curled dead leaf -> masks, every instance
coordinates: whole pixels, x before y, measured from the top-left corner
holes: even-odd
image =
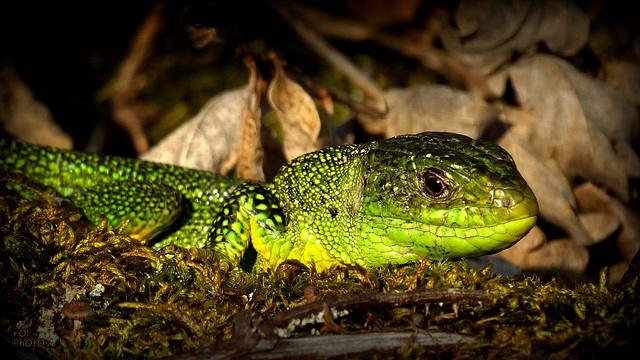
[[[604,134],[610,140],[616,142],[631,142],[637,137],[640,131],[640,124],[638,111],[625,94],[622,88],[610,85],[605,82],[590,76],[581,71],[568,62],[559,58],[546,56],[542,62],[547,62],[562,72],[562,76],[566,78],[572,90],[579,101],[587,120]]]
[[[602,72],[601,77],[606,83],[611,85],[616,88],[620,89],[626,98],[637,106],[640,106],[640,63],[621,60],[605,63],[602,67]]]
[[[615,142],[613,145],[614,149],[625,169],[629,177],[636,178],[640,178],[640,156],[636,153],[631,144],[624,142]]]
[[[585,183],[575,187],[574,192],[577,200],[581,207],[598,211],[613,215],[620,224],[621,230],[617,237],[617,245],[619,253],[626,262],[630,263],[633,257],[640,249],[640,211],[637,209],[625,204],[618,199],[611,196],[591,183]]]
[[[444,131],[458,133],[477,138],[482,134],[488,124],[495,120],[498,112],[496,108],[489,104],[481,98],[464,91],[452,89],[451,87],[442,85],[424,85],[406,89],[391,89],[384,94],[389,110],[386,120],[386,135],[390,137],[403,134],[418,133],[424,131]]]
[[[199,49],[205,48],[208,45],[213,42],[219,41],[221,40],[216,39],[217,29],[212,27],[206,26],[198,26],[190,24],[186,24],[184,27],[186,33],[190,40],[192,41],[194,48]]]
[[[533,142],[538,153],[543,157],[556,160],[568,178],[580,177],[604,185],[626,202],[629,198],[628,177],[633,174],[629,172],[633,165],[625,163],[626,159],[619,156],[614,146],[616,142],[629,142],[637,136],[639,127],[637,111],[608,85],[601,81],[589,77],[561,59],[546,55],[537,55],[521,60],[490,78],[489,83],[498,93],[504,92],[508,78],[522,108],[532,109],[537,121]]]
[[[492,256],[499,257],[506,260],[510,263],[522,268],[522,266],[528,264],[527,258],[531,252],[542,247],[546,244],[546,237],[543,231],[539,227],[535,226],[527,235],[513,246],[498,253]]]
[[[584,274],[589,261],[589,252],[587,248],[578,244],[571,239],[555,239],[550,241],[544,246],[529,253],[521,267],[524,272],[532,271],[537,273],[558,272],[566,274]]]
[[[614,233],[620,226],[620,222],[614,215],[598,211],[593,211],[595,212],[582,213],[578,215],[582,225],[587,232],[594,241],[593,244],[601,242]]]
[[[267,90],[267,98],[271,106],[275,111],[283,129],[284,135],[284,139],[283,143],[286,156],[290,160],[306,153],[311,152],[317,149],[316,143],[320,130],[320,118],[314,102],[310,95],[309,96],[299,84],[287,77],[278,61],[274,61],[276,69],[276,74],[271,81]]]
[[[490,73],[507,60],[512,52],[525,53],[535,50],[539,42],[543,42],[550,51],[566,56],[575,54],[586,45],[589,34],[590,19],[575,3],[566,0],[524,1],[515,0],[465,1],[460,2],[454,14],[455,28],[443,23],[442,30],[442,40],[445,48],[470,63],[484,70],[485,73]]]
[[[220,173],[224,174],[230,171],[237,161],[238,140],[241,127],[243,113],[250,89],[246,86],[218,94],[207,102],[196,116],[185,123],[140,157],[145,160],[157,162]]]
[[[264,91],[265,84],[263,79],[258,76],[255,64],[247,59],[246,63],[250,71],[250,75],[248,88],[253,89],[252,96],[248,98],[243,111],[242,118],[242,124],[240,134],[240,142],[238,148],[238,160],[236,166],[236,175],[241,178],[257,181],[266,181],[263,169],[264,157],[264,150],[260,135],[262,130],[261,121],[261,117],[260,100]]]
[[[627,271],[629,269],[630,263],[624,260],[622,260],[608,267],[607,279],[609,284],[615,284],[621,281],[624,275]]]
[[[519,170],[535,194],[538,201],[541,215],[550,223],[563,229],[582,245],[592,244],[590,237],[583,227],[575,212],[577,205],[567,179],[555,163],[550,159],[540,157],[529,143],[530,126],[526,122],[520,121],[520,124],[512,127],[504,135],[498,143],[512,155]],[[509,121],[515,124],[519,120],[515,118]]]
[[[74,140],[59,127],[55,122],[49,108],[34,96],[33,91],[22,80],[14,67],[9,61],[5,61],[0,70],[0,124],[6,133],[28,143],[46,146],[52,146],[63,149],[72,149]]]

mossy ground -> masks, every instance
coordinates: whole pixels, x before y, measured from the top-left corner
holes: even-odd
[[[252,326],[279,321],[275,314],[322,299],[335,298],[330,305],[349,312],[334,321],[296,326],[286,334],[293,337],[399,330],[428,331],[437,329],[475,337],[475,342],[433,347],[409,346],[386,356],[459,358],[564,357],[572,358],[610,356],[627,351],[639,343],[640,321],[638,272],[630,271],[623,282],[610,287],[603,278],[599,284],[576,283],[561,277],[548,281],[522,276],[507,278],[492,274],[489,269],[469,268],[465,262],[421,263],[403,267],[386,267],[375,269],[337,269],[318,275],[289,265],[274,273],[250,274],[234,269],[222,275],[218,264],[202,261],[186,261],[177,257],[164,256],[137,240],[122,235],[105,224],[94,226],[82,219],[77,209],[40,200],[27,200],[10,191],[1,191],[0,196],[0,305],[3,310],[0,322],[5,341],[11,343],[13,352],[31,353],[42,358],[151,358],[174,355],[231,339],[239,322],[233,321],[242,310]],[[484,300],[464,294],[454,299],[446,295],[428,302],[415,300],[416,291],[451,288],[475,290]],[[367,296],[394,292],[398,297],[397,305],[370,300]]]

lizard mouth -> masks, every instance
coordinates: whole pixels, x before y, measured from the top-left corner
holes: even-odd
[[[535,226],[538,215],[538,202],[529,189],[517,202],[513,201],[502,206],[496,206],[491,211],[481,212],[466,209],[466,221],[462,222],[463,226],[456,226],[455,223],[429,226],[429,231],[433,233],[434,237],[424,236],[431,239],[426,241],[421,245],[426,245],[430,250],[430,259],[474,257],[496,253],[512,246],[524,237]]]
[[[471,257],[492,254],[510,247],[526,236],[535,225],[537,221],[538,213],[538,203],[534,196],[527,196],[521,201],[513,205],[500,208],[496,208],[496,212],[507,212],[511,216],[506,216],[502,213],[504,221],[500,221],[490,225],[480,226],[476,228],[462,229],[457,229],[462,236],[458,236],[456,240],[451,242],[449,248],[450,254],[459,257]]]
[[[493,234],[481,241],[479,241],[471,238],[470,243],[480,250],[489,253],[494,253],[510,247],[516,243],[525,236],[535,226],[537,219],[537,215],[534,215],[508,221],[491,227]]]

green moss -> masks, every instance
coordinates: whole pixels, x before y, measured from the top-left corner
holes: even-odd
[[[5,190],[0,195],[0,271],[3,275],[0,279],[3,336],[11,341],[17,351],[33,353],[42,357],[71,358],[93,355],[104,358],[135,358],[169,356],[199,348],[209,341],[216,343],[230,339],[234,331],[234,318],[243,310],[250,310],[249,322],[257,327],[266,323],[291,330],[287,333],[294,337],[345,332],[408,329],[438,329],[474,336],[477,342],[435,347],[407,346],[388,356],[416,357],[425,356],[469,358],[486,357],[588,357],[621,352],[639,341],[638,275],[631,276],[620,286],[607,286],[604,276],[599,284],[579,284],[559,279],[546,282],[530,277],[505,278],[492,274],[489,267],[482,269],[469,268],[465,262],[425,262],[403,267],[383,267],[366,271],[358,268],[338,269],[321,274],[310,273],[294,266],[284,266],[278,272],[253,275],[235,269],[222,275],[218,264],[159,255],[151,248],[108,227],[106,223],[96,227],[82,219],[75,207],[59,206],[40,200],[28,200]],[[297,308],[300,317],[317,314],[316,299],[323,299],[338,312],[333,325],[320,322],[294,323],[275,314]],[[415,300],[420,291],[449,288],[472,290],[484,297],[482,301],[464,294],[455,300],[445,293],[438,301]],[[91,313],[75,321],[63,314],[63,307],[72,302],[89,305]],[[395,294],[400,300],[392,305],[377,298],[377,294]]]

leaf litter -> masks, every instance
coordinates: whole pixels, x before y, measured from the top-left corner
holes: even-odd
[[[575,3],[566,0],[524,1],[515,0],[511,1],[495,0],[482,2],[474,1],[461,1],[454,14],[455,28],[444,23],[442,30],[442,40],[445,48],[486,73],[490,73],[509,60],[513,53],[529,54],[536,51],[539,42],[543,42],[551,52],[565,56],[574,55],[586,45],[589,34],[589,18]]]
[[[466,38],[460,51],[488,58],[503,58],[502,63],[491,65],[485,80],[491,92],[476,93],[442,84],[428,84],[380,91],[389,113],[381,119],[360,116],[361,123],[384,124],[381,129],[386,137],[429,130],[457,132],[474,137],[484,136],[498,122],[507,124],[506,130],[495,139],[513,155],[519,168],[538,197],[542,218],[568,235],[576,245],[575,254],[586,254],[583,249],[605,240],[624,227],[619,218],[615,222],[612,214],[587,214],[576,201],[573,192],[574,183],[585,181],[600,186],[627,204],[636,196],[629,186],[629,178],[640,178],[640,159],[632,146],[640,128],[633,82],[620,75],[621,67],[633,74],[634,64],[622,63],[604,67],[600,77],[612,84],[586,74],[559,56],[550,54],[535,54],[535,45],[542,42],[554,53],[564,56],[575,54],[587,44],[589,28],[585,13],[570,2],[493,2],[472,4],[462,1],[454,13],[459,39]],[[280,125],[282,133],[263,127],[261,140],[270,139],[269,148],[281,147],[286,160],[315,149],[320,128],[317,107],[310,95],[306,89],[286,75],[281,60],[272,59],[273,75],[265,76],[268,83],[266,98]],[[211,115],[220,114],[218,122],[202,126],[203,131],[219,131],[227,135],[201,138],[204,149],[220,144],[221,149],[207,150],[202,157],[226,164],[213,169],[227,172],[237,164],[236,150],[239,118],[247,105],[241,100],[242,90],[237,90],[235,102],[227,98],[219,102],[223,108],[208,110]],[[294,4],[294,10],[318,20],[312,28],[305,28],[304,39],[313,46],[313,31],[326,31],[332,36],[339,36],[327,24],[362,30],[363,38],[384,45],[385,29],[345,18],[337,19],[321,11]],[[452,29],[444,23],[441,35],[445,49],[456,55],[461,55],[450,44]],[[545,257],[536,256],[536,261],[562,264],[563,251],[552,251]],[[509,256],[509,260],[526,270],[535,261]],[[175,142],[183,158],[199,159],[194,153],[184,154],[185,137]],[[498,28],[487,27],[497,15],[509,19]],[[510,64],[504,56],[518,51],[520,58]],[[471,61],[470,69],[483,69],[489,62],[481,60],[479,65]],[[376,87],[359,75],[355,83],[370,87]],[[545,246],[556,247],[552,243],[563,236],[553,235]],[[606,224],[607,230],[593,226],[595,219]],[[202,133],[198,125],[189,130],[197,137]],[[282,145],[270,144],[276,137],[282,141]],[[261,91],[247,89],[257,97]],[[571,266],[572,273],[584,267]],[[590,216],[594,221],[583,227]],[[507,93],[513,94],[513,99],[506,99]],[[549,12],[554,16],[540,16]],[[273,134],[265,138],[264,132]],[[391,48],[403,53],[401,48]],[[378,94],[375,89],[367,92]]]
[[[601,271],[599,292],[584,299],[573,294],[576,284],[560,285],[550,297],[570,296],[559,303],[576,303],[572,313],[585,321],[584,304],[589,301],[600,302],[590,310],[601,320],[605,319],[607,297],[637,296],[637,277],[622,294],[603,285],[620,280],[640,247],[640,214],[630,202],[637,202],[637,189],[630,180],[640,177],[640,160],[633,146],[639,130],[637,78],[638,62],[609,61],[604,63],[598,79],[577,68],[566,59],[588,47],[589,21],[582,9],[567,1],[523,2],[512,1],[476,2],[462,1],[454,12],[455,29],[446,23],[441,27],[440,39],[445,50],[468,63],[468,71],[460,71],[457,85],[429,84],[380,90],[388,110],[387,116],[378,120],[384,136],[428,130],[453,131],[476,137],[487,135],[497,122],[506,125],[495,139],[513,155],[519,168],[538,197],[543,222],[514,247],[497,254],[531,273],[559,272],[576,279],[584,279],[594,247],[613,237],[622,260],[609,267],[608,278]],[[265,90],[251,81],[249,85],[214,96],[193,119],[156,146],[145,158],[185,166],[227,173],[237,166],[243,123],[248,117],[259,121],[266,116],[257,110]],[[270,86],[266,97],[281,124],[281,134],[271,129],[261,128],[282,142],[288,158],[314,149],[320,128],[319,117],[307,88],[290,78],[279,61],[271,61],[275,76],[261,69],[255,76]],[[250,292],[256,301],[265,301],[262,315],[267,316],[300,301],[301,292],[289,293],[275,282],[254,293],[255,283],[240,276],[231,281],[242,280],[222,290],[225,301]],[[417,44],[409,52],[405,44],[393,46],[393,39],[410,39],[411,35],[390,35],[386,28],[347,19],[344,23],[354,29],[367,29],[358,40],[367,40],[405,55],[424,60],[435,54],[441,65],[449,59],[433,49],[434,44]],[[203,335],[191,317],[171,308],[153,316],[164,321],[176,322],[189,329],[199,338],[188,346],[196,347]],[[606,326],[620,327],[626,315],[629,326],[637,328],[637,310],[617,309],[616,320]],[[555,344],[555,356],[570,355],[577,345],[566,345],[579,335],[564,333],[568,343]],[[541,338],[549,335],[547,326],[553,315],[540,310],[537,320]],[[531,356],[531,336],[515,337],[523,357]],[[222,323],[205,324],[216,328],[218,339],[229,336],[228,319],[215,318]],[[556,285],[525,277],[534,293]],[[514,310],[520,305],[528,309],[528,299],[507,297],[506,302]],[[361,73],[357,82],[372,88],[364,93],[377,94],[379,89]],[[336,284],[327,282],[327,294],[344,295]],[[430,61],[420,61],[437,72],[447,68]],[[504,329],[502,340],[518,333],[518,329]],[[487,84],[491,91],[474,91],[479,81]],[[143,334],[136,334],[136,344],[150,344]],[[167,290],[166,284],[152,277],[152,285]],[[356,120],[363,124],[370,120],[358,116],[355,105],[352,109]],[[480,319],[477,323],[495,321],[505,314]],[[124,307],[148,309],[152,307],[132,303]],[[180,270],[177,274],[186,278],[198,275]],[[344,329],[344,324],[335,323],[327,329]],[[438,276],[423,280],[429,288]],[[375,97],[371,102],[378,108],[381,99]],[[331,28],[314,23],[311,29]],[[564,233],[551,230],[547,223],[561,229]],[[321,16],[317,21],[332,21],[330,17]],[[512,286],[516,280],[493,288]],[[562,305],[544,303],[558,310]],[[430,319],[436,323],[448,316]],[[522,322],[531,331],[536,326]],[[474,81],[464,81],[465,76],[473,77]],[[169,299],[178,299],[182,295],[174,294]],[[136,351],[131,345],[124,351]],[[79,349],[67,348],[69,354]],[[320,32],[305,36],[322,36]],[[278,294],[267,294],[276,288]]]

